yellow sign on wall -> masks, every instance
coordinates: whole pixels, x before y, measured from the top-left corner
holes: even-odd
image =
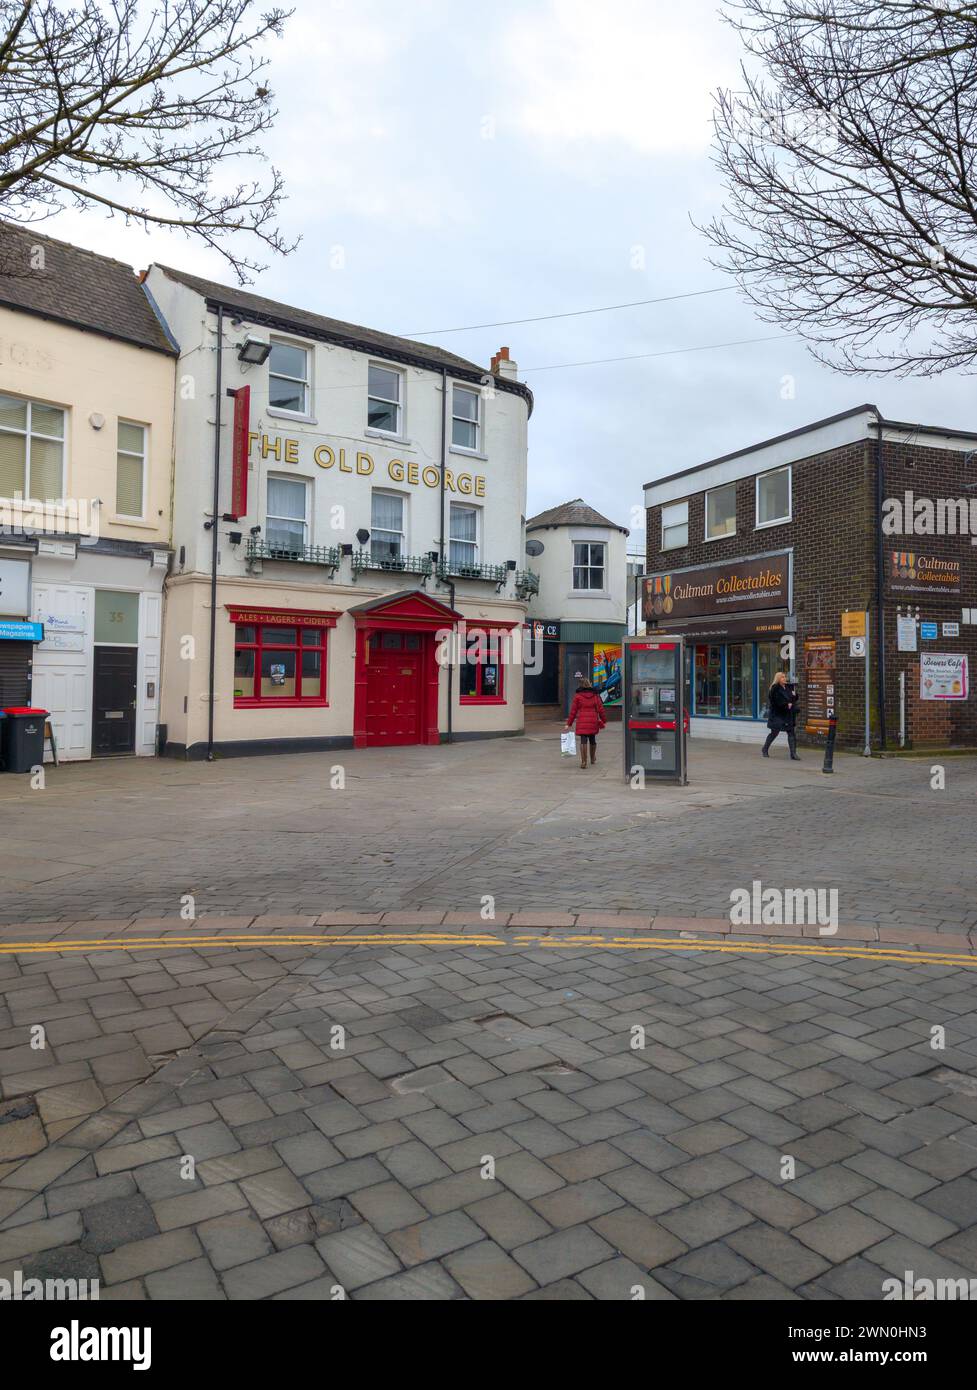
[[[846,637],[866,637],[866,615],[864,611],[846,611],[841,614],[841,636]]]

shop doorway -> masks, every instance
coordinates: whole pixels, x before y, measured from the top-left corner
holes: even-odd
[[[370,635],[367,669],[366,720],[367,741],[369,745],[411,745],[423,742],[423,727],[424,687],[422,678],[425,641],[425,634],[399,631],[378,631]]]
[[[95,647],[94,656],[93,726],[93,756],[110,756],[132,754],[135,750],[138,651],[133,647]]]
[[[589,645],[569,645],[563,647],[563,710],[564,718],[568,715],[578,684],[578,674],[588,681],[592,680],[593,647]]]

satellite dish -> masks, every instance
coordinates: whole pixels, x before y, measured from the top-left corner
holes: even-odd
[[[526,542],[526,554],[532,557],[540,556],[543,553],[545,548],[543,543],[539,540],[535,539],[531,539]]]

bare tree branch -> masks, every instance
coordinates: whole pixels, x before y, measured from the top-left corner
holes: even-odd
[[[977,200],[973,169],[977,128],[977,4],[939,4],[916,0],[729,0],[724,18],[738,30],[746,48],[742,91],[716,94],[715,157],[729,196],[722,214],[702,229],[719,254],[713,262],[734,276],[762,319],[802,335],[817,358],[850,373],[933,374],[955,367],[973,371],[977,362]]]
[[[261,136],[271,128],[276,114],[263,73],[269,61],[259,51],[266,40],[281,33],[289,12],[277,8],[254,14],[255,0],[163,0],[150,12],[140,0],[85,0],[72,10],[48,0],[0,0],[0,214],[11,221],[26,223],[47,219],[66,206],[97,206],[143,225],[178,228],[218,249],[243,283],[264,266],[249,258],[236,234],[247,233],[269,249],[285,254],[295,246],[286,242],[276,222],[284,194],[281,176],[274,168],[264,184],[252,180],[228,185],[225,170],[236,160],[263,160]]]

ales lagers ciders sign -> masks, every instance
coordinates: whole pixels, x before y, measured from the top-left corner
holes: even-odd
[[[643,616],[645,621],[653,623],[699,616],[756,610],[788,609],[790,600],[790,554],[783,553],[751,559],[647,575],[643,580]]]

